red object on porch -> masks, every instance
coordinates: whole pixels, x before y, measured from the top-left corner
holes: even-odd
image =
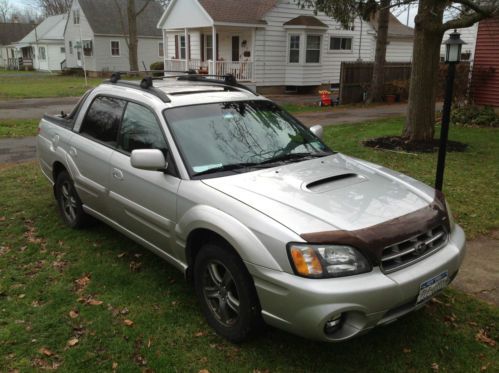
[[[332,106],[332,102],[331,97],[329,92],[325,93],[320,93],[321,97],[321,106]]]

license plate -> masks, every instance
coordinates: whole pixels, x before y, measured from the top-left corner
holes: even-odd
[[[416,304],[422,303],[430,298],[435,294],[446,287],[448,284],[449,280],[448,276],[448,272],[446,271],[424,282],[420,285],[420,289]]]

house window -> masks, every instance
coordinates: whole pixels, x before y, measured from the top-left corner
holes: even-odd
[[[164,46],[163,42],[159,42],[158,46],[159,50],[158,48],[158,53],[159,57],[164,57]]]
[[[83,52],[84,56],[92,56],[93,54],[93,45],[92,40],[83,40]]]
[[[321,43],[321,36],[319,35],[307,35],[306,56],[306,63],[320,63]]]
[[[206,60],[213,60],[213,40],[212,35],[206,35]]]
[[[179,53],[180,59],[186,59],[186,44],[185,35],[180,35],[179,38]]]
[[[300,53],[300,35],[290,35],[289,44],[289,63],[299,63]]]
[[[120,42],[118,41],[111,41],[111,55],[114,56],[120,56]]]
[[[60,53],[63,54],[65,53],[65,47],[60,47]]]
[[[77,10],[73,10],[73,22],[75,25],[80,23],[80,16],[79,9],[75,9]]]
[[[352,38],[350,37],[331,37],[330,40],[330,50],[352,50]]]
[[[72,41],[69,41],[69,54],[71,54],[72,56],[73,52],[73,46]]]
[[[46,58],[46,52],[45,47],[38,47],[38,55],[39,53],[38,59],[41,60],[45,60]]]

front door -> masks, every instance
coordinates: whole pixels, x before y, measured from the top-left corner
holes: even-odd
[[[237,62],[239,61],[240,49],[239,36],[232,36],[232,60],[233,62]]]
[[[129,101],[125,110],[118,138],[117,150],[111,155],[110,186],[111,214],[113,220],[162,252],[171,253],[170,248],[176,220],[176,211],[177,191],[180,184],[180,179],[162,171],[152,171],[136,169],[130,165],[130,155],[133,150],[140,149],[160,149],[167,156],[168,146],[157,118],[149,108]]]

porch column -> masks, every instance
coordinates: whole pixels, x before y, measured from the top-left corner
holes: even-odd
[[[251,57],[250,61],[251,65],[251,74],[250,81],[255,81],[255,62],[256,60],[255,55],[256,35],[256,28],[253,28],[252,31],[252,38]]]
[[[216,28],[213,24],[212,29],[212,66],[210,74],[213,75],[215,75],[216,67],[217,56],[217,52],[216,52],[218,47],[217,44],[216,32]]]
[[[189,55],[188,30],[187,28],[184,28],[184,32],[185,50],[185,71],[188,71],[189,69]]]

